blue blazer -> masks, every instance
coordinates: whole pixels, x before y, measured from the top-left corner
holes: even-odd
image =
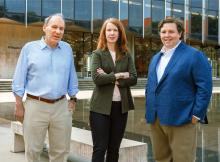
[[[158,84],[157,77],[156,69],[159,59],[160,61],[161,52],[157,53],[153,58],[149,66],[148,76],[148,80],[146,86],[145,94],[146,100],[146,121],[149,123],[153,123],[156,119],[158,117],[161,124],[166,125],[176,126],[191,122],[192,116],[196,116],[203,120],[205,116],[212,92],[212,78],[211,67],[205,55],[200,51],[185,44],[186,43],[181,42],[175,51],[169,62],[159,83]]]

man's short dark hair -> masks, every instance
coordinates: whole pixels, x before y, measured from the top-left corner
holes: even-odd
[[[180,20],[172,17],[168,17],[165,19],[161,20],[159,24],[158,25],[158,29],[159,33],[164,24],[169,23],[175,23],[177,27],[178,32],[182,34],[181,35],[180,39],[183,39],[184,37],[184,29],[183,22]]]

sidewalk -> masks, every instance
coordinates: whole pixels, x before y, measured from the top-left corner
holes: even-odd
[[[11,121],[0,118],[0,146],[1,144],[0,151],[0,162],[25,162],[25,159],[24,152],[18,153],[14,153],[10,152],[10,150],[12,135],[10,129],[10,122]],[[48,162],[48,158],[42,155],[41,162]]]

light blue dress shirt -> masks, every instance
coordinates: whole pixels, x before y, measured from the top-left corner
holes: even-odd
[[[13,92],[22,98],[25,92],[35,96],[38,96],[49,99],[56,99],[62,96],[67,94],[70,96],[76,95],[78,91],[78,82],[77,75],[75,69],[72,49],[68,43],[61,41],[58,44],[57,48],[52,48],[48,46],[45,42],[43,38],[40,40],[27,43],[22,49],[17,63],[17,64],[13,79],[12,88]]]
[[[181,42],[180,40],[176,45],[176,46],[171,49],[170,49],[166,51],[165,52],[165,48],[164,46],[161,50],[161,54],[162,52],[163,54],[160,59],[160,60],[157,65],[157,70],[156,68],[157,72],[157,74],[158,84],[159,82],[162,77],[166,67],[168,64],[176,49],[179,45]]]

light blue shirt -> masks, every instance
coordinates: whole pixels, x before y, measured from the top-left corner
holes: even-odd
[[[78,91],[78,82],[77,75],[75,69],[72,49],[68,43],[61,41],[58,44],[56,48],[52,48],[46,44],[43,38],[40,40],[27,43],[22,49],[17,63],[17,64],[13,79],[12,87],[12,91],[18,96],[23,97],[25,92],[35,96],[38,96],[49,99],[56,99],[62,96],[67,94],[70,96],[76,95]]]
[[[170,49],[166,51],[165,50],[164,46],[161,50],[161,54],[162,52],[163,54],[160,59],[160,60],[157,65],[157,70],[156,68],[157,72],[157,77],[158,83],[162,77],[163,73],[164,73],[165,69],[169,62],[172,56],[176,49],[179,45],[181,42],[180,40],[176,45],[176,46],[171,49]]]

